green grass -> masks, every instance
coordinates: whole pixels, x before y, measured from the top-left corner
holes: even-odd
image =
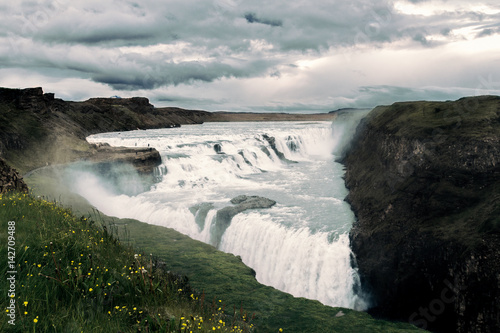
[[[16,270],[16,289],[12,298],[15,302],[14,310],[7,309],[11,299],[4,293],[0,301],[4,313],[0,318],[0,332],[21,332],[181,332],[185,331],[204,332],[215,330],[221,332],[251,332],[250,316],[243,311],[231,309],[225,309],[221,300],[210,300],[202,294],[196,293],[182,276],[166,272],[163,263],[153,256],[135,252],[132,247],[122,245],[110,227],[99,227],[91,220],[85,217],[77,218],[72,212],[44,199],[37,199],[30,195],[15,193],[0,196],[0,226],[2,278],[0,288],[5,291],[10,289],[6,271]],[[15,310],[15,326],[9,324],[9,316]],[[8,240],[14,241],[12,248],[8,249]],[[11,260],[15,262],[12,267],[7,266]]]
[[[432,102],[422,101],[417,103],[413,102],[405,102],[395,103],[390,106],[380,106],[374,109],[368,117],[375,128],[385,129],[397,136],[410,138],[435,137],[443,134],[443,139],[457,137],[474,139],[500,135],[495,125],[500,111],[497,108],[499,96],[483,96],[481,97],[464,98],[454,102]]]

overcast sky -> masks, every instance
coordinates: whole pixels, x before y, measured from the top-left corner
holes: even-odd
[[[146,96],[157,106],[175,106],[205,110],[302,112],[327,111],[345,107],[367,107],[407,100],[446,100],[475,95],[492,94],[500,95],[500,3],[496,0],[465,1],[425,0],[326,0],[294,1],[193,0],[171,1],[145,0],[46,0],[14,1],[0,0],[0,86],[16,88],[39,86],[65,100],[84,100],[91,97]]]

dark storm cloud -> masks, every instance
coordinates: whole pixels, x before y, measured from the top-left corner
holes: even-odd
[[[193,1],[161,3],[154,1],[144,1],[139,4],[123,0],[111,2],[91,2],[59,0],[48,0],[39,2],[25,3],[4,19],[4,30],[16,35],[48,43],[61,43],[99,45],[110,47],[137,45],[147,46],[162,43],[171,43],[178,40],[213,49],[224,45],[233,51],[248,51],[247,41],[253,39],[263,39],[273,46],[276,52],[301,51],[323,51],[340,46],[365,44],[390,43],[407,37],[414,38],[419,32],[424,37],[428,34],[440,33],[444,29],[466,27],[471,21],[488,21],[477,13],[443,13],[429,17],[409,16],[398,12],[389,0],[370,2],[363,0],[355,2],[344,0],[334,2],[320,1],[309,3],[285,4],[281,1],[265,4],[266,14],[259,14],[264,4],[259,1],[247,2],[236,0],[217,0],[213,2],[197,2]],[[280,27],[278,35],[257,26]],[[286,25],[276,17],[286,17]],[[248,30],[248,23],[255,27]],[[420,44],[425,38],[418,38]],[[413,34],[405,34],[410,29]]]
[[[245,16],[244,16],[248,23],[259,23],[267,25],[274,27],[282,27],[284,23],[280,20],[274,20],[270,19],[260,18],[254,13],[246,13]]]
[[[214,63],[204,64],[193,62],[176,64],[170,63],[155,67],[151,70],[139,71],[121,71],[118,69],[115,71],[107,71],[92,75],[92,80],[98,82],[107,84],[118,90],[152,89],[164,85],[177,85],[183,83],[189,83],[193,81],[212,82],[217,79],[224,77],[244,77],[250,75],[243,69],[239,69],[220,63]]]

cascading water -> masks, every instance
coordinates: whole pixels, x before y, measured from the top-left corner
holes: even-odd
[[[364,309],[366,305],[361,297],[355,293],[358,278],[356,269],[351,266],[352,260],[348,236],[354,217],[348,204],[343,200],[347,193],[343,180],[343,167],[336,162],[332,152],[337,151],[339,140],[330,122],[291,123],[277,122],[273,123],[211,123],[170,129],[98,134],[88,138],[88,142],[106,142],[113,146],[129,146],[154,147],[161,152],[163,163],[157,174],[162,180],[148,191],[134,195],[119,193],[106,185],[106,180],[92,172],[74,172],[74,190],[106,214],[123,218],[133,218],[149,223],[172,228],[195,239],[218,246],[220,250],[241,256],[242,260],[256,271],[256,278],[261,282],[294,295],[318,300],[327,305]],[[278,202],[271,208],[246,210],[235,215],[221,235],[215,235],[218,210],[232,205],[229,200],[241,194],[268,198]]]

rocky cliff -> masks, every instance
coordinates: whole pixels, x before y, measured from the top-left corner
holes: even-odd
[[[11,168],[4,160],[0,158],[0,194],[6,193],[9,191],[16,191],[27,192],[28,188],[22,178],[16,170]]]
[[[333,120],[336,114],[296,114],[211,112],[196,110],[189,110],[173,107],[155,108],[145,97],[121,98],[94,98],[81,102],[73,102],[56,99],[53,93],[44,93],[42,88],[12,89],[0,88],[0,154],[12,165],[23,173],[33,169],[55,163],[66,163],[79,159],[105,159],[110,153],[110,149],[103,151],[87,143],[85,139],[88,135],[105,132],[177,127],[183,124],[200,124],[204,122],[223,121],[287,121],[310,120]],[[154,167],[156,153],[146,157],[142,151],[140,160],[134,159],[127,161],[135,165],[144,164],[139,168],[142,170]]]
[[[42,88],[14,89],[0,88],[0,154],[12,165],[22,172],[55,163],[65,163],[80,159],[86,159],[94,161],[117,160],[133,164],[141,171],[147,172],[160,163],[160,156],[154,149],[122,150],[100,147],[88,144],[84,139],[89,135],[102,132],[157,128],[177,127],[181,124],[201,123],[210,116],[210,112],[168,108],[158,109],[151,105],[147,98],[93,98],[83,102],[69,102],[54,98],[54,94],[44,94]]]
[[[346,184],[350,191],[348,199],[358,219],[350,234],[352,248],[356,256],[364,288],[372,295],[373,312],[381,316],[407,321],[420,327],[443,332],[500,332],[500,97],[483,96],[463,99],[453,102],[411,102],[376,108],[361,122],[351,148],[343,160],[346,166]]]

